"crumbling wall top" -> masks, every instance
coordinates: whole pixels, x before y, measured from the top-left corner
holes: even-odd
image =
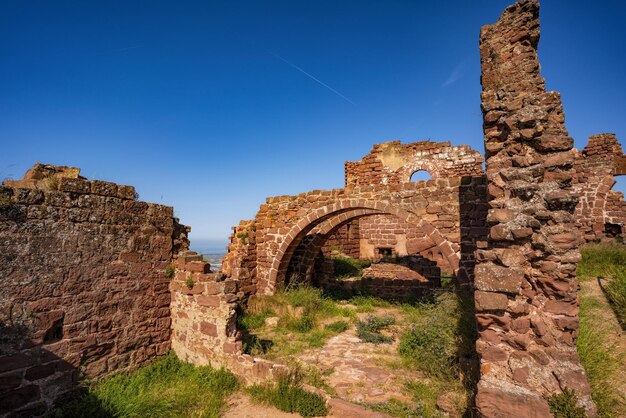
[[[468,146],[451,146],[450,142],[440,142],[422,141],[404,144],[398,140],[374,145],[370,153],[357,162],[345,162],[345,181],[346,187],[352,187],[366,185],[388,185],[410,182],[412,174],[421,170],[427,171],[433,179],[467,175],[483,175],[482,164],[484,160],[481,154]]]

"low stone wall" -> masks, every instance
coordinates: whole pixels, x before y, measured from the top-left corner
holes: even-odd
[[[288,372],[288,367],[262,359],[258,359],[243,353],[242,336],[236,326],[238,307],[246,295],[242,292],[238,292],[241,282],[227,277],[222,273],[211,273],[209,264],[203,261],[201,255],[191,251],[187,251],[177,259],[175,277],[170,283],[172,323],[172,341],[171,346],[179,358],[197,365],[208,365],[227,368],[248,384],[260,383],[264,381],[276,379],[279,374]]]
[[[34,170],[33,178],[18,184],[25,187],[0,187],[0,416],[11,415],[37,416],[73,390],[78,376],[97,377],[122,370],[132,369],[170,350],[170,299],[165,269],[184,242],[185,228],[178,224],[171,207],[137,201],[134,188],[101,181],[90,181],[78,177],[78,169],[62,171],[62,175],[50,180],[41,176],[41,171],[56,173],[53,166],[42,166],[42,170]],[[42,183],[49,190],[40,190]]]

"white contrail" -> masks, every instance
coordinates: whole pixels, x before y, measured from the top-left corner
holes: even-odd
[[[268,52],[288,65],[304,74],[319,84],[325,87],[337,95],[353,105],[357,106],[354,102],[336,90],[315,77],[296,65],[287,60],[279,55],[269,51]]]

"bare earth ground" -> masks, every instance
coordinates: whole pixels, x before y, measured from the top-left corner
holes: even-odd
[[[228,399],[228,410],[223,414],[223,418],[297,418],[301,415],[294,413],[287,413],[270,406],[260,405],[252,401],[248,395],[241,392],[237,392]]]

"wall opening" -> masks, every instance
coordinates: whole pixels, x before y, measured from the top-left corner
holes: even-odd
[[[413,173],[410,178],[410,182],[414,182],[431,180],[433,178],[432,177],[428,171],[424,170],[418,170]]]

